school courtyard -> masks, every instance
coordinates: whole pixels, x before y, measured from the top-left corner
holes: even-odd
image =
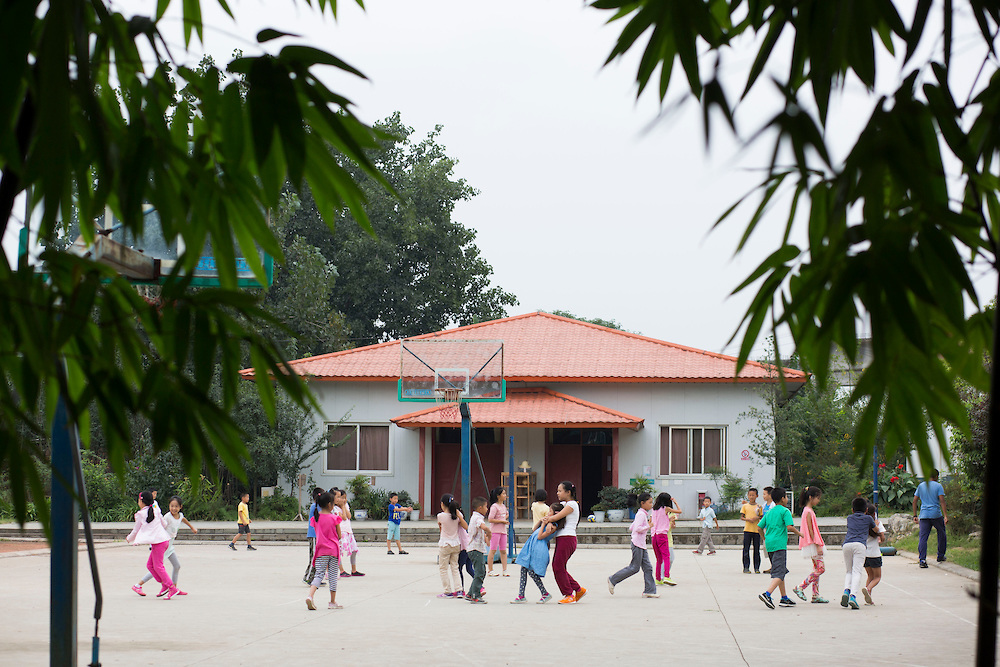
[[[326,589],[316,592],[317,611],[307,611],[302,577],[307,553],[304,544],[259,543],[257,552],[230,551],[224,543],[183,542],[177,550],[182,562],[180,586],[191,594],[167,601],[155,598],[156,582],[147,583],[147,597],[141,598],[129,589],[144,572],[145,548],[106,543],[97,549],[104,592],[104,611],[100,626],[102,665],[443,665],[530,664],[605,665],[620,663],[711,665],[911,665],[972,664],[977,602],[967,593],[977,585],[967,577],[934,566],[924,571],[908,556],[886,557],[882,583],[874,591],[876,606],[853,611],[838,606],[843,574],[841,551],[832,548],[820,586],[831,605],[800,604],[770,611],[756,597],[767,584],[766,575],[743,575],[740,550],[726,547],[713,556],[691,554],[690,547],[677,549],[672,575],[678,586],[660,588],[660,599],[641,599],[641,574],[625,581],[610,596],[606,578],[629,561],[628,547],[581,547],[570,561],[570,571],[590,593],[576,605],[535,604],[538,595],[529,579],[526,605],[509,605],[517,590],[519,567],[509,566],[510,578],[487,578],[486,606],[436,597],[441,591],[434,546],[408,546],[409,555],[388,556],[382,544],[362,544],[357,566],[368,576],[341,580],[337,599],[345,608],[328,612]],[[49,557],[47,549],[7,550],[0,557],[4,621],[0,628],[0,664],[23,666],[48,664]],[[85,551],[80,552],[79,665],[90,663],[94,600]],[[789,587],[806,576],[806,564],[796,551],[789,553]],[[550,570],[544,584],[556,591]]]

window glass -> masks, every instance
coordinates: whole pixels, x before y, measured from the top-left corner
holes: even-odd
[[[665,476],[670,474],[670,442],[669,435],[670,427],[665,426],[661,426],[660,431],[660,440],[659,471],[659,475]]]
[[[360,462],[358,470],[389,470],[389,426],[360,426]]]
[[[717,467],[722,465],[722,430],[717,428],[713,429],[706,428],[704,431],[704,463],[706,468],[713,466]]]
[[[329,441],[332,446],[327,451],[327,470],[357,470],[357,426],[352,426],[341,425],[329,427]],[[343,444],[338,445],[342,440]]]
[[[671,429],[671,474],[684,474],[689,472],[688,465],[688,429]]]

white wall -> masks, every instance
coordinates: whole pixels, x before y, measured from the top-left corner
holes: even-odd
[[[763,400],[750,386],[727,383],[547,383],[542,386],[644,419],[644,427],[637,432],[620,429],[618,486],[628,486],[629,479],[641,473],[644,466],[651,466],[657,491],[667,491],[677,498],[686,519],[697,514],[697,493],[704,490],[718,500],[718,490],[707,475],[659,476],[660,426],[724,426],[727,432],[726,467],[759,488],[771,484],[775,474],[773,461],[741,460],[741,452],[749,449],[749,430],[753,424],[739,417],[754,403],[763,408]],[[395,382],[339,382],[313,381],[312,386],[326,417],[323,427],[346,416],[349,423],[387,424],[391,418],[427,407],[429,403],[398,402]],[[386,489],[406,490],[416,499],[419,487],[419,431],[399,428],[393,425],[390,429],[390,473],[375,477],[375,486]],[[516,465],[527,458],[540,481],[545,479],[545,437],[543,429],[511,428],[505,430],[505,437],[514,436]],[[311,468],[314,481],[322,487],[342,486],[351,475],[325,473],[322,455]],[[430,433],[428,429],[425,468],[425,498],[420,499],[424,507],[435,507],[430,496]]]

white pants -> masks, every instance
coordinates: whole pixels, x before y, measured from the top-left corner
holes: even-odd
[[[852,542],[843,545],[843,553],[846,571],[844,589],[850,591],[851,596],[856,596],[860,586],[866,549],[866,544],[862,543]]]

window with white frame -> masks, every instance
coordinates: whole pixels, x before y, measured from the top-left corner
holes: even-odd
[[[680,427],[668,426],[661,426],[659,475],[663,476],[683,474],[706,474],[707,468],[723,466],[726,459],[726,431],[725,427],[691,426]]]
[[[326,452],[326,461],[325,468],[327,472],[389,472],[389,427],[385,425],[331,424],[328,428],[328,441],[331,446]]]

